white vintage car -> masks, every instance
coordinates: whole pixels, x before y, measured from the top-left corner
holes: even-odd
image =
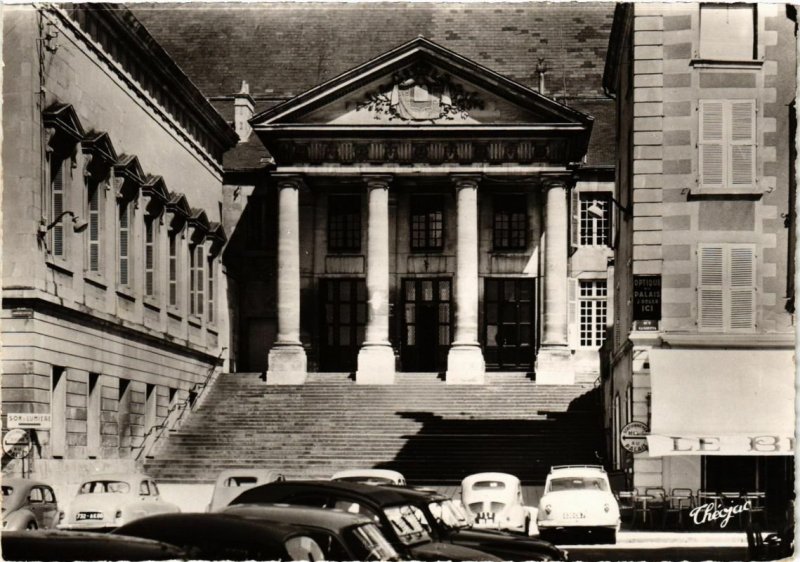
[[[277,481],[284,481],[285,477],[281,473],[271,470],[242,468],[244,469],[228,469],[221,472],[216,481],[211,500],[207,508],[208,513],[224,509],[231,501],[248,488]]]
[[[353,469],[336,472],[331,478],[332,481],[338,481],[360,483],[375,485],[389,485],[406,486],[406,480],[402,474],[394,470],[378,469]]]
[[[181,512],[178,507],[162,499],[155,481],[147,475],[134,473],[122,474],[99,474],[86,479],[79,488],[78,493],[64,514],[58,528],[76,530],[99,529],[111,529],[139,518],[157,514]]]
[[[594,465],[567,465],[552,467],[547,477],[543,495],[540,500],[537,522],[541,538],[550,541],[557,535],[570,531],[579,532],[601,542],[616,543],[616,534],[620,527],[620,515],[618,503],[610,488],[608,477],[603,467]]]
[[[499,529],[517,531],[528,534],[531,520],[530,512],[524,505],[521,483],[517,477],[509,474],[493,472],[472,474],[463,479],[461,487],[461,500],[468,513],[472,516],[475,528]]]

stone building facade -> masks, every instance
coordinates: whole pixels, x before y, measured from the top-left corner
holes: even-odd
[[[779,514],[791,496],[794,419],[794,311],[795,149],[796,28],[792,8],[781,5],[627,4],[616,7],[604,84],[616,98],[619,118],[616,197],[622,210],[617,224],[614,275],[615,328],[604,349],[606,420],[611,464],[627,475],[627,484],[643,492],[645,488],[765,492],[769,508]],[[649,450],[632,454],[622,449],[619,432],[631,420],[645,423],[649,431]]]
[[[4,9],[3,152],[3,314],[2,319],[3,423],[8,413],[50,413],[51,427],[34,431],[35,450],[31,462],[38,475],[58,484],[76,479],[81,472],[125,464],[138,455],[146,435],[195,394],[210,374],[223,368],[227,357],[228,312],[224,302],[227,289],[220,253],[227,237],[221,225],[222,154],[236,142],[236,135],[137,20],[123,7],[96,5],[90,9],[62,6],[17,6]]]

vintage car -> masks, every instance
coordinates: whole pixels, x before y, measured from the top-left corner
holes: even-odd
[[[304,529],[322,548],[326,560],[354,561],[400,560],[399,555],[385,537],[372,519],[365,516],[316,507],[296,506],[284,504],[262,505],[240,504],[227,507],[224,513],[255,521],[264,521],[276,523],[284,523]]]
[[[160,541],[174,545],[187,553],[188,558],[194,560],[257,560],[290,561],[295,560],[318,561],[325,560],[323,549],[305,529],[286,524],[252,520],[224,513],[181,513],[156,515],[135,520],[114,530],[112,535],[122,535]]]
[[[384,535],[400,555],[408,559],[419,560],[451,560],[455,561],[476,560],[500,560],[499,558],[482,551],[439,540],[434,535],[433,522],[429,521],[422,509],[410,502],[407,496],[400,493],[409,490],[398,487],[387,487],[344,482],[320,481],[287,481],[268,484],[248,489],[232,501],[230,505],[251,504],[260,505],[282,503],[340,510],[364,515],[376,522]]]
[[[337,472],[331,478],[332,481],[350,482],[377,485],[389,485],[406,486],[406,481],[403,475],[397,471],[381,469],[352,469]]]
[[[10,561],[26,561],[69,562],[77,560],[88,561],[138,561],[187,559],[187,555],[180,549],[172,545],[150,540],[90,532],[53,530],[22,531],[8,532],[4,530],[1,538],[3,559]]]
[[[74,530],[87,530],[112,529],[139,518],[160,513],[175,513],[181,511],[178,507],[162,499],[155,481],[147,475],[134,473],[121,473],[119,474],[99,474],[86,479],[79,488],[78,493],[65,512],[59,528]]]
[[[552,467],[547,477],[543,495],[540,500],[537,522],[541,537],[550,540],[558,536],[576,532],[584,537],[588,536],[598,542],[616,543],[616,534],[620,527],[620,515],[618,503],[611,489],[607,474],[601,465],[565,465]]]
[[[55,528],[58,522],[59,510],[53,489],[49,486],[38,481],[20,478],[3,478],[2,485],[2,532],[11,531],[43,529]]]
[[[531,519],[530,512],[524,505],[521,482],[518,478],[512,475],[498,472],[488,472],[470,475],[463,479],[461,487],[461,499],[468,512],[473,518],[475,527],[489,529],[512,530],[527,534],[530,526]]]
[[[217,478],[212,495],[212,499],[207,508],[208,513],[220,510],[229,504],[231,500],[241,493],[246,488],[275,481],[282,481],[286,478],[277,471],[262,469],[237,468],[222,471]]]

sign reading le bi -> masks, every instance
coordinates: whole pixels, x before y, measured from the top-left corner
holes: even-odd
[[[32,447],[32,443],[29,435],[27,431],[23,429],[10,429],[3,437],[2,445],[4,452],[14,458],[22,459],[28,456]]]
[[[632,421],[623,427],[620,434],[620,440],[623,447],[630,452],[635,453],[640,453],[648,450],[647,435],[649,430],[645,423],[637,421]]]

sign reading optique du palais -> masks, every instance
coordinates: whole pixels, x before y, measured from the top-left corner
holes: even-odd
[[[658,324],[661,314],[661,275],[635,275],[633,281],[633,319],[635,329],[641,331],[654,331],[658,330]]]

